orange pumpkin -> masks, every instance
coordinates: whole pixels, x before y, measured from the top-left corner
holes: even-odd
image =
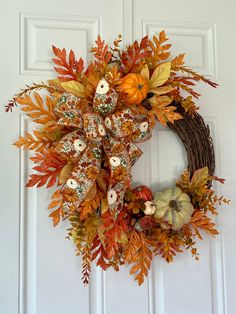
[[[138,104],[142,102],[146,97],[148,92],[148,83],[146,79],[140,74],[139,74],[132,73],[128,74],[123,78],[119,87],[119,89],[127,94],[127,98],[126,100],[127,104]]]
[[[153,200],[153,195],[152,190],[148,187],[143,185],[139,185],[141,186],[138,186],[131,191],[135,194],[136,198],[144,201],[149,201]]]

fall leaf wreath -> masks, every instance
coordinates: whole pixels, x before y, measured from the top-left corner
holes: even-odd
[[[198,260],[199,256],[196,246],[196,238],[202,239],[202,231],[214,236],[218,234],[211,216],[217,214],[216,205],[230,202],[223,197],[218,197],[212,188],[212,180],[224,183],[223,179],[214,176],[215,165],[213,144],[208,126],[197,112],[198,108],[193,100],[201,96],[193,89],[198,81],[217,88],[215,83],[184,65],[184,53],[170,59],[170,46],[163,30],[159,35],[150,39],[146,35],[140,42],[136,41],[121,50],[121,35],[114,42],[111,48],[98,36],[95,47],[91,49],[94,58],[85,69],[83,58],[76,59],[72,49],[67,56],[66,50],[53,47],[55,70],[58,75],[56,79],[44,83],[28,86],[13,98],[6,107],[6,111],[10,111],[18,104],[23,112],[41,127],[19,138],[15,146],[35,152],[30,158],[34,164],[34,172],[28,180],[27,187],[57,186],[48,207],[54,227],[62,220],[68,219],[70,223],[69,236],[74,242],[77,255],[82,255],[82,280],[86,285],[89,281],[92,260],[104,270],[112,267],[118,272],[120,265],[131,264],[131,271],[140,286],[150,270],[152,258],[158,254],[168,262],[172,262],[175,255],[182,252],[184,248],[190,251],[193,257]],[[143,153],[136,144],[150,140],[152,130],[157,122],[171,129],[178,135],[186,149],[188,166],[174,186],[160,191],[153,191],[147,186],[132,187],[131,167]],[[47,94],[44,98],[37,91],[46,90]]]

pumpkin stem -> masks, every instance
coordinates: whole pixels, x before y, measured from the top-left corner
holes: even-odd
[[[169,203],[169,206],[178,212],[180,212],[180,209],[179,209],[176,201],[175,200],[171,200]]]

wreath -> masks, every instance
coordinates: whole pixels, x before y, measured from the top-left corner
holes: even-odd
[[[175,254],[183,252],[183,248],[190,250],[193,257],[198,260],[199,254],[196,248],[196,238],[202,239],[202,230],[213,236],[218,234],[211,216],[217,214],[216,204],[228,203],[227,198],[216,196],[212,186],[213,179],[224,184],[223,179],[214,176],[215,164],[214,151],[209,128],[205,123],[194,101],[200,96],[194,89],[197,82],[202,82],[217,88],[215,83],[184,65],[184,53],[170,59],[170,46],[164,30],[159,35],[149,39],[147,35],[139,41],[135,41],[124,49],[120,49],[121,35],[116,39],[111,48],[98,36],[95,47],[91,49],[94,58],[85,69],[83,58],[77,59],[72,49],[67,56],[66,50],[53,47],[55,70],[58,74],[57,78],[44,83],[28,86],[13,98],[6,107],[6,111],[10,111],[18,104],[31,120],[42,126],[18,139],[14,146],[36,152],[30,158],[35,165],[27,183],[27,187],[56,187],[48,207],[54,226],[66,219],[70,222],[69,237],[75,242],[76,254],[82,256],[82,281],[88,284],[92,261],[96,260],[97,265],[104,270],[112,266],[117,272],[122,264],[132,264],[130,272],[141,286],[150,268],[153,257],[159,255],[168,262],[172,262]],[[136,144],[150,140],[153,127],[158,122],[176,132],[187,151],[188,167],[172,187],[159,191],[153,191],[145,185],[132,187],[131,167],[143,153]],[[44,98],[36,90],[46,90],[47,94]]]

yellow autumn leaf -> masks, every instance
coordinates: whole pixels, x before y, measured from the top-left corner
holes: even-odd
[[[140,73],[148,82],[150,77],[149,69],[147,65],[148,64],[145,64]]]
[[[67,81],[69,82],[64,82],[60,84],[63,89],[67,92],[71,93],[78,97],[84,97],[86,89],[85,89],[84,85],[76,81]]]
[[[106,212],[107,211],[109,207],[108,202],[106,198],[103,198],[101,201],[101,212],[102,214]]]
[[[126,233],[123,231],[121,231],[121,232],[118,237],[118,234],[116,237],[116,242],[121,243],[127,243],[128,242],[128,238]]]
[[[49,121],[44,125],[42,127],[39,131],[40,133],[44,133],[45,131],[46,130],[51,127],[55,125],[56,123],[56,121],[54,120],[50,120],[52,121]]]
[[[160,104],[164,106],[168,106],[173,100],[171,97],[165,96],[159,96],[159,97],[156,95],[155,95],[149,100],[153,105],[158,104]]]
[[[199,169],[193,174],[190,185],[191,190],[194,190],[198,188],[206,187],[208,182],[209,172],[208,167],[204,167],[204,168]]]
[[[51,79],[53,80],[48,80],[48,84],[53,87],[58,88],[60,89],[61,85],[60,87],[61,81],[58,79]]]
[[[166,94],[174,90],[174,88],[170,86],[163,86],[155,88],[149,90],[149,92],[152,92],[156,94],[157,95],[161,95]]]
[[[151,78],[149,81],[149,87],[150,89],[155,88],[164,84],[168,79],[170,75],[171,66],[171,62],[167,62],[162,64],[157,67],[156,68],[153,73]]]
[[[59,183],[61,184],[65,183],[68,178],[69,173],[71,172],[73,168],[73,164],[69,163],[67,163],[62,169],[59,176]]]

